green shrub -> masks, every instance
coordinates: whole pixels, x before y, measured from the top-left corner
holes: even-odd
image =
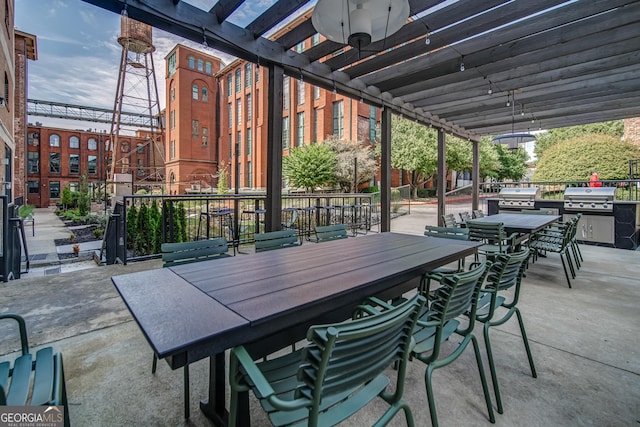
[[[35,206],[26,204],[19,207],[18,212],[19,217],[23,219],[28,217],[32,215]]]
[[[368,186],[370,187],[366,187],[361,190],[362,193],[376,193],[380,191],[378,186]]]
[[[436,195],[436,189],[434,188],[418,188],[417,191],[417,197],[420,198],[428,198],[435,197]]]

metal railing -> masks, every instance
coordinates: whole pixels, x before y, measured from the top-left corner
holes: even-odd
[[[161,243],[191,241],[225,236],[235,251],[241,246],[254,243],[254,234],[265,231],[265,194],[233,194],[228,195],[142,195],[124,196],[121,210],[113,215],[111,228],[118,231],[106,234],[105,243],[107,253],[117,254],[118,261],[123,262],[159,257]],[[282,227],[294,229],[301,240],[310,239],[316,225],[344,223],[353,235],[367,233],[378,225],[379,202],[375,194],[364,193],[352,194],[310,194],[288,195],[282,197]],[[117,257],[113,256],[107,262],[112,261]]]

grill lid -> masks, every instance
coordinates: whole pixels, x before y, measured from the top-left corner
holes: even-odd
[[[525,188],[502,188],[499,193],[499,197],[504,198],[512,199],[519,198],[517,199],[524,198],[528,199],[537,197],[538,191],[538,187],[529,187]]]
[[[564,200],[589,200],[600,201],[613,200],[615,193],[615,187],[567,187],[564,193]]]

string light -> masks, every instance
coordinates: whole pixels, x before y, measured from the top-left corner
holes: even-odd
[[[461,57],[460,65],[459,68],[461,72],[465,71],[465,67],[463,59],[463,57]]]
[[[425,39],[425,45],[429,45],[431,44],[430,33],[429,27],[425,24],[427,31]]]
[[[207,48],[208,49],[209,47],[206,35],[206,31],[204,27],[202,27],[203,33],[203,41],[202,43],[203,47]]]
[[[511,105],[510,98],[509,99],[510,95],[508,91],[507,95],[507,99],[506,106],[509,107]]]
[[[493,91],[492,85],[491,81],[489,81],[489,85],[488,94],[491,95],[492,95]]]

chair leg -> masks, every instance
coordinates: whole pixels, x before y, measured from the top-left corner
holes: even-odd
[[[501,398],[494,361],[493,357],[492,350],[490,343],[489,332],[490,323],[485,323],[484,326],[483,331],[488,362],[493,385],[496,402],[497,409],[498,413],[503,414],[503,408]]]
[[[530,366],[533,378],[537,378],[537,374],[535,368],[529,344],[524,325],[521,313],[516,306],[515,311],[519,324],[525,348]]]
[[[157,366],[157,356],[154,352],[153,356],[152,369],[152,374],[155,374]]]
[[[567,280],[568,286],[570,288],[572,288],[568,271],[567,272],[567,267],[565,263],[564,257],[563,256],[561,252],[560,255],[565,275]]]
[[[430,414],[431,419],[432,427],[438,427],[437,413],[436,410],[434,397],[433,393],[432,382],[432,376],[434,368],[430,365],[428,365],[425,371],[425,377],[426,391],[427,395]]]
[[[190,416],[190,391],[189,370],[189,366],[188,364],[183,367],[184,373],[184,407],[185,419],[188,419]]]
[[[489,419],[491,423],[495,423],[495,417],[490,397],[487,383],[482,362],[478,343],[476,337],[471,334],[471,338],[473,345],[481,380],[483,391],[489,415]]]

